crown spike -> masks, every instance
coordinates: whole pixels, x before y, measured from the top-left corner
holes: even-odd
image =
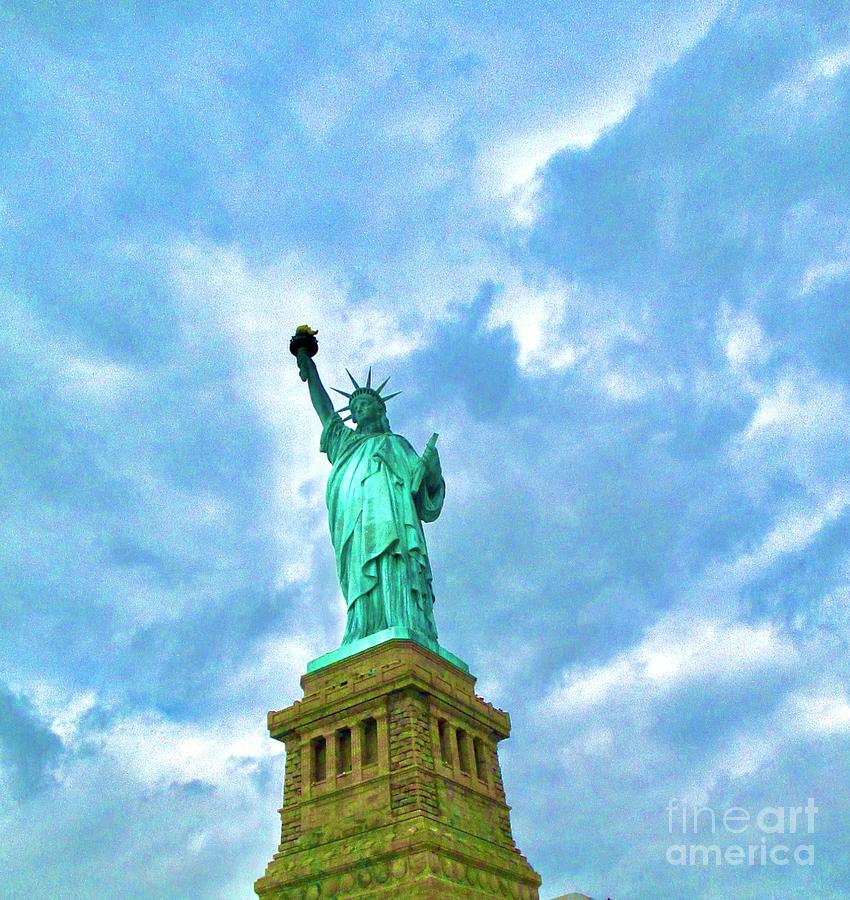
[[[380,393],[388,382],[389,380],[389,375],[378,388],[376,388],[377,393],[381,394]]]
[[[370,366],[368,371],[367,378],[366,386],[370,388],[371,388],[372,384],[372,367]]]
[[[385,402],[399,395],[403,391],[400,391],[384,396],[381,398]]]
[[[360,389],[360,385],[359,385],[346,367],[346,371],[349,377],[355,388],[355,389],[359,390]]]
[[[350,400],[352,394],[344,391],[340,389],[333,387],[330,389],[344,396],[348,399]]]
[[[336,413],[341,413],[349,410],[351,408],[347,405],[345,406],[344,406],[339,409],[335,410]]]
[[[350,415],[344,417],[341,421],[344,423],[352,419],[352,415],[348,414]]]

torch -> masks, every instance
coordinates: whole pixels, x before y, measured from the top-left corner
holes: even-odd
[[[302,363],[303,357],[300,357],[300,351],[305,351],[307,357],[314,357],[318,351],[318,343],[315,336],[319,331],[311,329],[309,325],[298,325],[296,330],[290,341],[289,348],[291,353],[298,361],[300,376],[303,382],[308,380],[306,367]]]

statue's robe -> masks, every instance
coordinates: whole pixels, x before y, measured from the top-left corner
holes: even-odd
[[[436,491],[428,487],[419,456],[406,439],[391,432],[368,434],[348,429],[336,413],[327,420],[321,438],[321,449],[333,464],[326,491],[330,530],[336,557],[338,577],[348,609],[343,645],[396,624],[407,627],[430,640],[437,640],[433,614],[432,576],[422,526],[440,516],[446,488],[442,479]]]

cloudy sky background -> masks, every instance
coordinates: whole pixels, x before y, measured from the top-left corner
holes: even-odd
[[[517,842],[544,879],[543,898],[573,889],[616,898],[850,898],[850,665],[850,8],[846,2],[353,3],[215,4],[6,3],[0,4],[0,403],[0,578],[0,867],[6,897],[247,898],[276,846],[284,757],[265,732],[265,711],[291,703],[307,660],[339,644],[344,617],[325,520],[319,428],[286,345],[296,323],[319,327],[325,383],[345,385],[344,367],[392,377],[391,424],[420,448],[436,430],[449,492],[442,518],[428,528],[441,643],[468,661],[486,698],[511,712],[515,732],[501,752]],[[716,808],[817,804],[814,866],[674,868],[665,862],[671,797]]]

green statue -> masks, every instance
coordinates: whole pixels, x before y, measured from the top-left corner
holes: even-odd
[[[398,394],[380,395],[388,380],[373,389],[371,367],[363,387],[348,373],[354,387],[351,393],[335,389],[346,397],[349,403],[337,412],[321,381],[313,357],[318,349],[313,330],[299,325],[290,347],[298,362],[301,379],[308,384],[311,402],[323,425],[320,447],[332,464],[326,492],[330,531],[335,552],[338,578],[347,604],[347,621],[342,646],[393,626],[402,626],[429,641],[437,642],[433,611],[432,577],[422,525],[435,520],[441,512],[445,490],[434,434],[420,457],[406,439],[390,431],[385,402]],[[344,425],[350,419],[357,429]],[[344,420],[338,413],[349,412]]]

